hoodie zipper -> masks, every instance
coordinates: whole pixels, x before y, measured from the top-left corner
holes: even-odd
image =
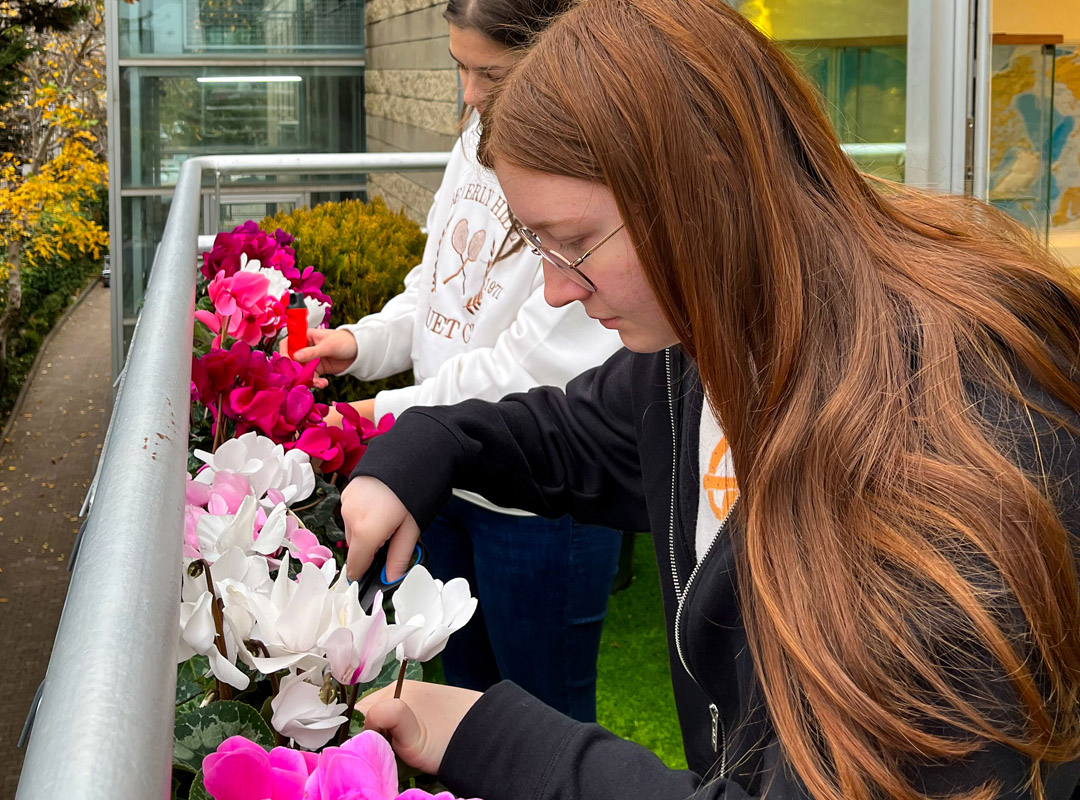
[[[680,624],[684,601],[695,578],[700,570],[701,565],[710,555],[728,522],[738,502],[738,497],[729,509],[705,555],[696,563],[684,590],[680,585],[675,556],[675,514],[678,447],[675,416],[671,358],[670,348],[665,351],[665,362],[667,381],[669,412],[673,446],[670,514],[669,519],[669,552],[671,571],[677,604],[674,635],[676,648],[681,663],[689,677],[704,691],[689,667],[683,651],[680,636]],[[711,741],[714,752],[720,755],[720,767],[719,776],[723,777],[727,770],[727,747],[726,726],[720,717],[718,708],[715,703],[709,703],[709,711],[712,725],[711,732]]]

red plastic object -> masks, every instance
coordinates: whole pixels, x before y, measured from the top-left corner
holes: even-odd
[[[286,310],[287,318],[287,348],[289,357],[293,359],[296,351],[308,345],[307,333],[308,309],[304,307],[295,308],[291,307]]]

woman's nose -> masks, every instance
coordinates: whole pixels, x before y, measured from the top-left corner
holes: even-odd
[[[463,97],[463,101],[465,105],[475,107],[477,99],[476,82],[466,74],[462,75]]]
[[[571,279],[561,270],[550,263],[546,258],[542,260],[545,285],[544,290],[545,301],[551,306],[557,308],[562,307],[574,301],[584,301],[591,293]]]

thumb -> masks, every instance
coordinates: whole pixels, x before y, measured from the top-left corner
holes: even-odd
[[[420,536],[420,530],[410,514],[402,523],[390,540],[386,560],[386,572],[388,581],[394,581],[405,575],[411,563],[416,543]]]
[[[391,738],[394,750],[401,759],[410,765],[426,771],[434,772],[438,767],[437,763],[432,770],[425,762],[424,743],[425,737],[419,721],[412,709],[402,699],[389,699],[375,704],[365,709],[362,701],[359,708],[365,715],[364,728],[385,732]]]

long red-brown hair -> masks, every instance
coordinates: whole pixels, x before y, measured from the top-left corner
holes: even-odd
[[[1069,273],[1006,216],[983,204],[871,180],[858,172],[839,147],[814,91],[776,47],[720,0],[586,0],[557,21],[508,77],[485,122],[481,159],[603,183],[613,192],[648,281],[684,349],[695,359],[707,396],[729,439],[742,492],[743,541],[738,542],[741,602],[769,712],[790,764],[818,800],[921,797],[909,771],[913,764],[961,758],[992,741],[1010,746],[1030,759],[1032,785],[1039,794],[1043,766],[1080,756],[1080,605],[1073,539],[1060,522],[1045,476],[1024,473],[1004,436],[987,424],[974,398],[1006,396],[1026,409],[1015,375],[1025,373],[1072,411],[1080,413],[1080,292]],[[990,782],[968,795],[985,798],[996,789]]]

